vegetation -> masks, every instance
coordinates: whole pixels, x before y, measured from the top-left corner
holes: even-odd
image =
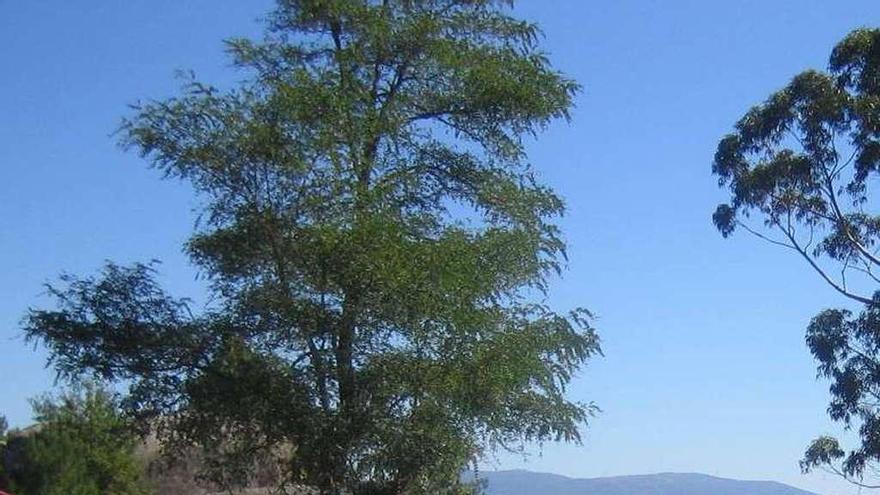
[[[880,306],[877,244],[880,239],[880,217],[875,212],[877,199],[872,190],[880,169],[880,30],[862,29],[852,32],[833,49],[828,72],[809,71],[799,74],[783,89],[773,94],[766,102],[750,110],[736,125],[736,131],[719,142],[713,169],[721,185],[730,189],[731,201],[718,207],[712,219],[725,237],[739,227],[794,251],[834,289],[864,308],[857,316],[845,309],[825,310],[813,319],[808,328],[807,342],[819,365],[819,374],[831,381],[830,418],[858,431],[861,441],[855,449],[846,452],[834,438],[820,437],[809,447],[801,464],[805,471],[821,466],[865,487],[864,474],[872,472],[880,460]],[[760,218],[764,225],[749,225],[750,216]]]
[[[9,490],[18,495],[133,495],[144,494],[141,466],[134,454],[136,438],[126,422],[119,413],[116,402],[108,392],[93,385],[86,385],[55,398],[46,397],[32,402],[38,424],[28,431],[11,434],[0,455],[3,462],[0,488]]]
[[[6,417],[0,414],[0,488],[4,487],[8,487],[10,483],[4,461],[7,442],[7,437],[8,423]]]
[[[165,177],[190,182],[204,204],[203,221],[185,248],[210,285],[213,303],[202,312],[164,293],[155,278],[155,265],[107,266],[99,278],[66,276],[50,289],[58,308],[30,311],[25,321],[27,338],[44,342],[61,377],[90,375],[130,386],[122,406],[138,419],[156,426],[168,448],[198,445],[206,451],[206,476],[225,487],[247,483],[256,459],[279,461],[285,467],[284,484],[312,486],[323,494],[454,494],[474,491],[458,477],[465,465],[495,448],[516,449],[524,442],[575,441],[593,406],[566,400],[565,387],[579,367],[600,349],[585,309],[559,315],[541,302],[549,278],[562,269],[565,247],[554,221],[564,211],[563,201],[534,177],[521,140],[568,116],[578,85],[553,69],[538,48],[539,28],[510,16],[506,0],[280,0],[262,42],[234,38],[226,43],[235,65],[247,74],[247,81],[230,92],[192,81],[180,97],[143,104],[121,128],[123,143],[144,155]]]

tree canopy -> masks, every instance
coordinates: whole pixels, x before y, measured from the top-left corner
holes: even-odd
[[[862,486],[869,486],[863,478],[880,459],[880,317],[880,293],[876,292],[878,282],[880,226],[874,189],[880,168],[880,29],[859,29],[846,36],[832,51],[828,72],[810,70],[797,75],[788,85],[745,114],[736,125],[735,131],[720,141],[712,168],[721,186],[730,190],[730,201],[718,207],[712,219],[725,238],[739,228],[794,251],[834,289],[864,308],[856,317],[849,309],[824,310],[810,322],[806,342],[819,364],[819,375],[830,380],[832,399],[828,410],[832,419],[858,431],[861,444],[848,452],[832,437],[821,437],[811,444],[801,464],[805,470],[824,467]],[[756,216],[764,225],[749,223]]]
[[[874,247],[880,235],[880,219],[872,213],[871,179],[876,177],[880,160],[880,115],[878,108],[880,65],[877,30],[856,30],[836,46],[831,56],[829,72],[807,71],[798,75],[783,89],[770,96],[766,102],[753,108],[737,123],[735,132],[725,137],[719,144],[713,167],[721,185],[730,189],[731,200],[717,209],[712,219],[726,237],[739,226],[764,236],[746,221],[752,215],[758,216],[776,237],[771,239],[796,251],[836,290],[861,303],[870,303],[873,291],[862,292],[848,284],[848,278],[860,277],[877,283],[876,271],[880,261]],[[823,257],[838,265],[830,267],[822,263]]]
[[[146,423],[157,425],[167,445],[198,445],[208,452],[209,478],[226,486],[245,483],[255,459],[273,459],[285,466],[286,484],[311,486],[322,493],[351,495],[466,493],[474,489],[459,481],[462,467],[494,448],[515,449],[524,442],[576,441],[594,406],[567,400],[564,389],[579,367],[600,348],[587,310],[558,314],[546,302],[547,281],[564,267],[565,246],[555,220],[565,211],[562,199],[536,178],[525,154],[524,139],[537,134],[553,121],[567,118],[579,85],[554,69],[539,48],[539,27],[511,16],[507,0],[279,0],[262,40],[231,39],[225,43],[235,65],[247,76],[241,86],[225,91],[193,80],[177,98],[140,104],[120,129],[123,144],[140,152],[164,177],[190,182],[202,203],[200,224],[184,248],[208,283],[213,302],[203,310],[162,291],[153,264],[107,265],[99,277],[65,276],[50,288],[58,307],[32,310],[25,319],[26,335],[47,345],[52,363],[64,378],[87,374],[129,385],[123,407]]]

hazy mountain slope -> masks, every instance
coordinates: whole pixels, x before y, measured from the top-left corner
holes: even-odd
[[[774,482],[729,480],[700,474],[665,474],[587,479],[574,479],[556,475],[523,471],[480,472],[480,477],[488,481],[487,495],[684,495],[817,495],[812,493]]]

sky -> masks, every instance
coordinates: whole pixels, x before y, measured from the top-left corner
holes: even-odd
[[[725,197],[710,172],[714,147],[742,114],[803,69],[825,67],[831,47],[852,28],[880,25],[880,8],[871,0],[742,0],[723,2],[696,0],[520,0],[516,14],[539,23],[545,32],[543,46],[555,66],[584,85],[571,123],[556,124],[529,146],[529,156],[540,176],[567,200],[568,212],[561,222],[569,247],[568,271],[553,284],[549,303],[560,309],[581,305],[595,312],[605,354],[584,368],[569,390],[572,399],[595,402],[602,410],[585,431],[584,445],[529,446],[529,456],[497,455],[485,468],[519,468],[582,477],[668,472],[697,472],[733,478],[776,480],[829,495],[858,493],[829,475],[801,475],[796,464],[808,442],[819,434],[840,432],[826,416],[827,384],[816,380],[815,365],[803,341],[806,324],[821,309],[848,305],[792,255],[744,234],[723,240],[711,223],[711,212]],[[227,86],[243,77],[230,68],[219,41],[230,36],[257,36],[261,29],[257,19],[271,7],[270,0],[169,0],[0,2],[0,258],[0,411],[17,427],[31,422],[28,399],[54,388],[54,377],[42,349],[21,340],[20,320],[28,308],[48,304],[42,286],[62,272],[91,275],[106,259],[123,263],[161,259],[162,281],[173,294],[197,296],[204,290],[180,249],[195,221],[196,200],[186,185],[164,181],[142,159],[117,147],[113,132],[134,101],[172,96],[180,86],[175,71],[192,70],[200,80]]]

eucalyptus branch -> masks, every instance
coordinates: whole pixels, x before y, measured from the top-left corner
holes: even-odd
[[[872,304],[872,299],[849,291],[828,275],[816,262],[809,253],[800,246],[792,232],[784,228],[777,223],[784,236],[788,238],[791,244],[790,247],[800,254],[803,259],[812,267],[814,271],[818,273],[822,279],[838,292],[849,298],[864,304]]]

